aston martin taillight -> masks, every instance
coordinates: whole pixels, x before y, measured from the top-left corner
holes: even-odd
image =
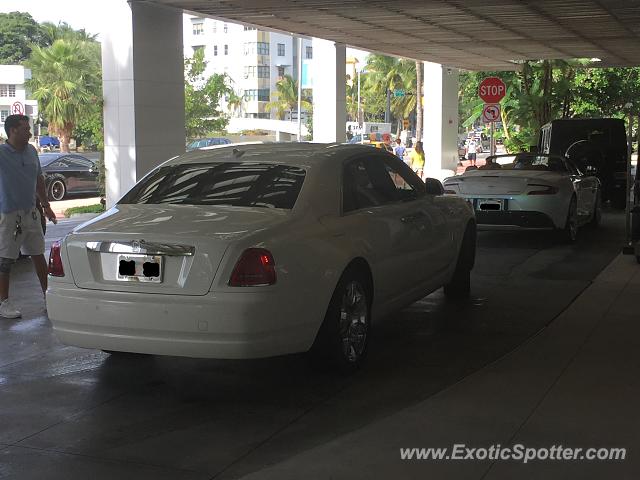
[[[528,195],[550,195],[558,193],[558,188],[554,186],[538,184],[528,184],[529,187],[535,189],[528,192]]]
[[[275,262],[271,253],[267,249],[251,248],[244,251],[238,260],[231,275],[229,282],[230,286],[238,287],[259,286],[265,286],[275,284],[276,280]]]
[[[48,274],[52,276],[59,277],[64,277],[64,270],[61,258],[61,245],[59,241],[55,241],[52,245],[50,251],[48,267]]]

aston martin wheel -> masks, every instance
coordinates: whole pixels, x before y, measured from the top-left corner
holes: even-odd
[[[49,185],[48,192],[49,199],[56,201],[61,200],[65,197],[66,193],[66,185],[63,179],[59,178],[54,178]]]
[[[356,269],[348,269],[341,278],[333,294],[323,322],[310,353],[316,366],[330,366],[344,372],[351,372],[360,366],[366,356],[370,331],[370,320],[371,298],[369,283],[366,276]]]
[[[563,242],[568,243],[572,243],[576,241],[578,233],[578,221],[577,204],[576,197],[572,197],[568,210],[567,214],[567,218],[565,223],[565,227],[560,231],[560,238]]]

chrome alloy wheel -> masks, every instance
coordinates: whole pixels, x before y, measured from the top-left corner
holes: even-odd
[[[64,183],[60,180],[54,180],[51,185],[50,189],[52,200],[61,200],[65,197],[66,189]]]
[[[368,301],[365,289],[358,281],[352,280],[345,287],[340,308],[340,315],[339,332],[342,345],[342,349],[345,360],[351,363],[358,362],[365,352],[367,343],[368,327]]]

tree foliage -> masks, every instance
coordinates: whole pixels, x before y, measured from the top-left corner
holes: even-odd
[[[203,136],[215,131],[221,131],[225,129],[229,121],[229,116],[220,109],[220,101],[225,97],[233,99],[235,95],[230,83],[231,81],[228,75],[215,74],[209,77],[204,75],[207,63],[204,59],[204,52],[200,50],[195,50],[193,57],[185,59],[185,127],[187,140]]]
[[[275,110],[277,119],[283,120],[287,112],[291,115],[292,111],[297,110],[298,98],[298,85],[296,80],[289,75],[286,75],[276,83],[276,91],[272,93],[272,99],[266,104],[265,108],[269,110]],[[307,111],[312,110],[311,102],[302,94],[301,104],[301,108]]]
[[[26,64],[32,71],[32,79],[28,81],[28,86],[39,103],[40,112],[49,124],[49,132],[60,137],[61,151],[69,152],[69,141],[77,124],[101,102],[101,68],[99,58],[94,55],[91,47],[87,46],[84,41],[57,39],[48,47],[35,46]]]
[[[21,12],[13,12],[9,13],[0,13],[0,64],[11,65],[21,64],[28,59],[32,49],[32,45],[45,45],[45,39],[40,25],[32,18],[30,14]]]

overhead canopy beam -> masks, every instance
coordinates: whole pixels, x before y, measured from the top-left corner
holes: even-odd
[[[600,58],[599,66],[640,66],[640,0],[407,0],[248,0],[146,0],[150,3],[162,4],[198,14],[306,36],[326,39],[352,47],[473,70],[512,70],[523,60],[551,59]]]

